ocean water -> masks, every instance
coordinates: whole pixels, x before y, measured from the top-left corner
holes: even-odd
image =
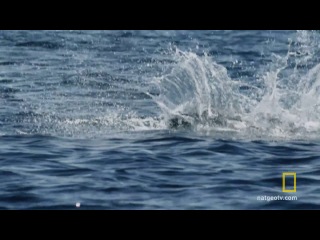
[[[320,204],[320,63],[320,33],[316,31],[190,31],[0,31],[0,209],[320,209]],[[286,177],[285,188],[295,192],[283,192],[283,172],[292,174]],[[274,200],[283,197],[287,200]]]

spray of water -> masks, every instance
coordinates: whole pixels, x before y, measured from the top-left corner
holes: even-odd
[[[303,31],[298,31],[295,41],[289,40],[288,51],[285,56],[273,54],[271,63],[267,66],[263,66],[261,77],[252,81],[231,79],[226,68],[214,61],[214,57],[205,56],[199,56],[191,52],[183,52],[177,48],[173,54],[176,64],[169,73],[155,79],[154,83],[159,94],[152,97],[160,108],[167,126],[175,129],[188,128],[197,132],[210,133],[225,131],[234,132],[238,136],[252,139],[261,137],[295,139],[317,137],[320,129],[320,100],[319,96],[320,84],[320,64],[316,64],[317,45],[314,35],[318,33]]]

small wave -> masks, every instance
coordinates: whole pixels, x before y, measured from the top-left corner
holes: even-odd
[[[47,41],[27,41],[29,42],[25,42],[17,43],[16,46],[21,47],[37,47],[49,49],[58,49],[62,47],[63,45],[58,43]]]

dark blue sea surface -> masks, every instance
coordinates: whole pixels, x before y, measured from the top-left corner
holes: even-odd
[[[0,209],[320,209],[320,63],[320,33],[316,31],[0,31]],[[296,183],[287,177],[285,189],[292,189],[296,185],[295,192],[283,192],[283,173],[296,173]],[[269,199],[276,196],[292,198],[284,200]]]

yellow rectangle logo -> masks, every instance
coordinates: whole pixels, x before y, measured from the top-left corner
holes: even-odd
[[[283,172],[282,175],[282,192],[296,192],[296,173],[294,172]],[[290,189],[286,189],[286,187],[285,180],[286,176],[293,176],[294,178],[294,188],[289,190]]]

